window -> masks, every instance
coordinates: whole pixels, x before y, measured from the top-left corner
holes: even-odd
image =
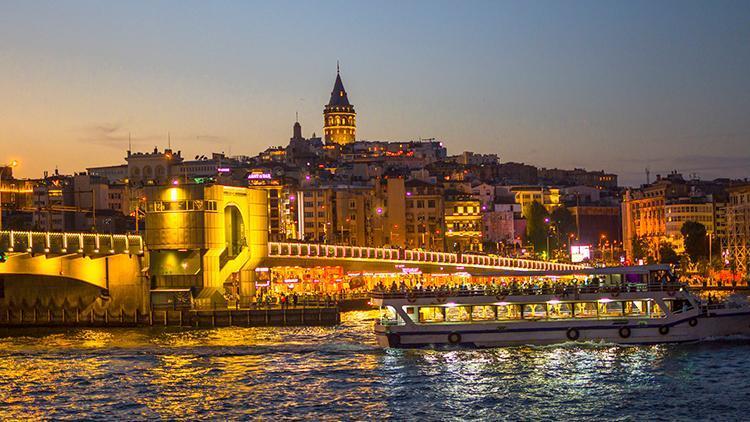
[[[523,319],[544,319],[547,317],[545,304],[524,304],[523,307]]]
[[[443,322],[445,320],[445,316],[443,312],[445,308],[437,307],[419,307],[419,322],[422,323]]]
[[[628,316],[644,317],[647,316],[647,301],[625,301],[625,315]]]
[[[558,319],[573,318],[573,308],[572,304],[568,303],[564,303],[552,304],[548,303],[548,312],[549,318],[554,319]]]
[[[495,306],[472,306],[471,319],[475,321],[489,321],[495,319]]]
[[[597,318],[597,303],[593,302],[583,302],[575,304],[575,318]]]
[[[599,317],[623,317],[623,302],[608,302],[606,303],[599,303],[599,307],[598,311],[599,313]]]
[[[447,307],[445,310],[445,320],[448,322],[466,322],[470,320],[470,306],[456,306],[454,307]]]
[[[505,305],[498,305],[496,309],[497,313],[497,320],[515,320],[520,319],[520,305],[514,304],[509,304]]]
[[[428,200],[428,208],[435,208],[436,206],[436,201],[434,200]]]
[[[352,200],[350,201],[349,202],[349,208],[352,209],[356,209],[356,201]]]
[[[649,301],[648,304],[650,309],[649,310],[649,316],[652,318],[662,318],[666,316],[664,312],[660,306],[656,303]]]

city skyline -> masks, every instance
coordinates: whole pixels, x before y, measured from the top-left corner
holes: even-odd
[[[358,113],[357,139],[375,140],[441,139],[452,155],[467,150],[498,154],[501,159],[546,167],[601,169],[618,174],[623,185],[644,184],[646,166],[653,176],[675,170],[704,178],[723,177],[745,178],[750,175],[746,145],[750,130],[744,111],[750,103],[750,84],[746,79],[750,56],[745,41],[750,32],[743,22],[748,6],[738,2],[717,11],[698,3],[576,3],[572,5],[507,3],[477,4],[470,8],[422,3],[400,5],[397,13],[361,5],[351,9],[342,3],[226,6],[190,4],[179,9],[169,2],[156,3],[145,17],[139,5],[105,5],[75,1],[63,4],[7,4],[0,6],[0,64],[5,70],[0,87],[12,100],[0,104],[0,142],[7,148],[1,161],[20,160],[17,175],[30,178],[57,167],[67,173],[122,162],[131,135],[134,151],[169,144],[190,156],[217,151],[252,156],[272,145],[284,145],[298,112],[304,135],[323,134],[322,108],[330,94],[335,63],[340,59],[346,87]]]

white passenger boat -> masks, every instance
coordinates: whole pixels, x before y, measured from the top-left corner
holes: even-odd
[[[667,265],[603,268],[531,275],[542,276],[595,278],[596,284],[530,288],[488,286],[482,289],[381,291],[372,292],[372,303],[382,308],[385,315],[375,323],[375,333],[379,344],[384,347],[418,347],[449,344],[483,347],[491,347],[532,344],[537,345],[560,343],[570,341],[599,341],[623,344],[647,344],[688,342],[713,337],[750,334],[750,305],[745,298],[734,296],[720,304],[706,304],[677,281]]]

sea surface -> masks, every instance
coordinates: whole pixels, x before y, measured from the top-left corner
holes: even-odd
[[[750,339],[734,339],[682,345],[636,346],[625,347],[608,344],[565,344],[557,346],[488,349],[386,350],[376,346],[371,329],[376,312],[351,312],[344,314],[342,326],[326,328],[112,329],[92,329],[0,331],[0,419],[84,419],[88,420],[205,419],[410,420],[746,420],[750,417]]]

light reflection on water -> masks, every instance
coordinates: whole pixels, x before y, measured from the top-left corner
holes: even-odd
[[[305,418],[330,419],[568,419],[620,418],[633,419],[743,419],[750,394],[748,357],[750,341],[740,339],[676,346],[622,347],[604,344],[586,344],[477,350],[384,350],[376,347],[371,328],[374,312],[345,313],[342,326],[331,328],[224,328],[208,330],[147,329],[79,329],[49,333],[38,330],[0,332],[0,419],[54,418],[128,419]]]

